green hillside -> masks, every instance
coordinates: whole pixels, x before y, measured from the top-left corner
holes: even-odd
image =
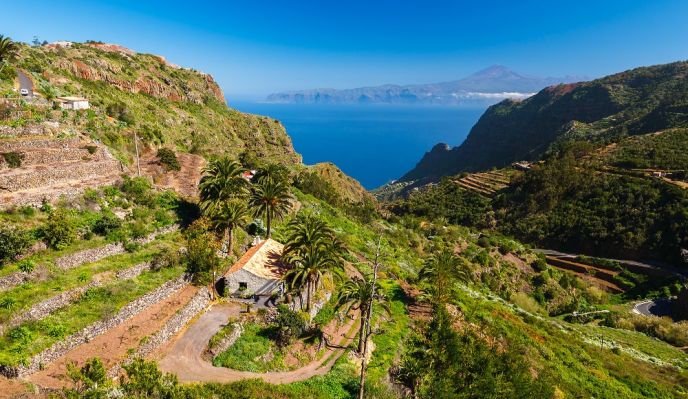
[[[463,171],[475,171],[506,166],[515,161],[540,159],[555,143],[567,140],[582,140],[600,143],[611,143],[628,136],[640,135],[688,125],[688,62],[677,62],[669,64],[639,68],[587,82],[552,86],[523,101],[506,100],[489,108],[475,125],[464,143],[454,148],[438,146],[424,156],[415,168],[402,177],[400,181],[427,180],[437,180],[442,176],[456,174]]]
[[[50,100],[58,96],[82,96],[89,100],[92,109],[75,113],[63,113],[38,106],[27,106],[22,116],[0,123],[19,125],[46,120],[57,120],[62,124],[71,126],[110,146],[123,161],[132,162],[134,150],[133,139],[135,132],[143,143],[150,146],[170,146],[181,151],[203,155],[226,154],[247,160],[266,159],[285,164],[300,163],[300,157],[294,150],[285,129],[278,121],[266,117],[242,113],[227,106],[221,90],[210,75],[169,64],[160,56],[136,53],[123,47],[92,42],[83,44],[75,43],[68,47],[20,45],[18,58],[14,65],[29,75],[34,83],[34,88],[43,98]],[[3,96],[12,97],[12,80],[2,79]],[[2,75],[12,77],[9,67]]]

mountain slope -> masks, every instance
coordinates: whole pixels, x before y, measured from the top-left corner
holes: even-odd
[[[489,108],[472,129],[465,142],[459,146],[451,149],[445,145],[438,145],[425,155],[415,168],[402,177],[401,182],[421,179],[430,180],[464,171],[472,171],[503,166],[519,160],[536,160],[556,141],[569,139],[612,142],[622,137],[653,132],[674,127],[688,126],[688,61],[635,69],[588,82],[551,86],[523,101],[506,100]]]
[[[573,77],[555,78],[541,78],[523,75],[514,72],[503,66],[495,65],[459,80],[439,83],[410,85],[387,85],[340,90],[332,89],[320,89],[292,91],[268,95],[267,101],[282,103],[351,103],[430,104],[456,104],[468,101],[482,101],[493,102],[506,98],[526,98],[544,87],[554,84],[575,81]]]
[[[218,85],[210,75],[171,64],[159,56],[138,53],[120,46],[95,42],[32,47],[21,45],[17,65],[30,76],[38,93],[48,99],[58,96],[84,96],[90,101],[91,109],[84,113],[67,113],[60,122],[103,142],[113,149],[114,154],[126,164],[133,162],[135,132],[145,147],[171,146],[180,151],[204,155],[227,154],[233,157],[261,158],[285,164],[300,163],[300,156],[294,151],[291,141],[284,128],[278,121],[266,117],[242,113],[228,107]],[[34,105],[41,107],[41,100]]]

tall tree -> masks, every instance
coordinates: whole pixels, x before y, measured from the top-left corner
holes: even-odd
[[[239,163],[226,157],[211,160],[203,170],[203,175],[199,184],[200,208],[205,212],[212,213],[215,208],[224,202],[232,198],[241,197],[245,196],[249,184],[247,180],[242,177],[244,170]]]
[[[0,63],[6,63],[11,61],[15,59],[17,55],[19,47],[11,38],[1,35],[0,36]]]
[[[464,267],[462,260],[449,249],[444,249],[429,259],[419,272],[419,279],[427,283],[429,287],[425,290],[433,297],[433,304],[437,305],[446,303],[450,296],[453,283],[457,281],[468,281],[470,278],[470,274]]]
[[[374,285],[371,277],[365,278],[355,277],[345,282],[340,288],[336,298],[336,308],[340,309],[344,308],[346,314],[352,310],[356,310],[360,311],[360,319],[358,349],[358,353],[363,353],[364,344],[367,333],[367,325],[366,321],[374,303],[380,304],[385,311],[390,312],[386,299],[381,293],[381,288],[377,281]]]
[[[250,213],[247,206],[244,201],[235,198],[223,202],[214,208],[211,216],[212,224],[215,229],[223,232],[225,237],[227,237],[227,253],[231,256],[233,249],[233,233],[235,229],[248,221]]]
[[[307,309],[310,310],[312,292],[314,292],[325,273],[333,273],[337,274],[343,271],[343,254],[345,250],[341,242],[336,239],[334,232],[324,221],[312,214],[299,214],[287,227],[288,236],[282,258],[293,267],[284,276],[288,286],[292,289],[301,290],[305,288],[307,297]]]
[[[267,179],[260,179],[253,187],[249,203],[254,209],[256,216],[265,217],[267,228],[267,237],[270,238],[272,222],[275,218],[280,218],[288,212],[291,206],[291,196],[289,186],[281,182]]]

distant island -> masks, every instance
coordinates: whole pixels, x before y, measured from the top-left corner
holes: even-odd
[[[453,81],[439,83],[408,85],[387,85],[340,90],[336,89],[317,89],[290,91],[270,94],[266,100],[273,103],[320,104],[427,104],[450,105],[479,102],[489,104],[498,102],[504,99],[523,99],[531,96],[545,87],[552,85],[587,80],[583,77],[574,76],[541,78],[517,73],[504,66],[494,65],[462,79]]]

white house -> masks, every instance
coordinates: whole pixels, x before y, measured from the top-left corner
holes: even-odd
[[[283,291],[282,277],[288,269],[280,260],[283,250],[283,245],[275,240],[268,239],[251,248],[234,264],[224,276],[220,284],[225,295],[246,296],[250,295],[269,296],[276,292]]]
[[[72,110],[89,109],[89,103],[87,99],[80,97],[76,97],[68,96],[66,97],[57,97],[56,101],[59,105],[61,109]]]

